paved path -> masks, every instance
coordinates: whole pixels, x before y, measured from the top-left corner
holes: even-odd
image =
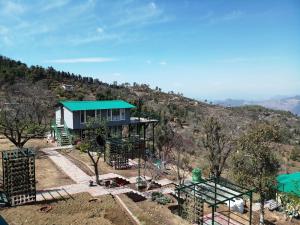
[[[113,188],[107,188],[103,186],[98,186],[89,187],[89,180],[95,180],[95,176],[89,176],[78,167],[72,162],[63,155],[56,151],[60,149],[67,149],[73,146],[64,146],[60,147],[46,148],[40,150],[45,152],[52,161],[76,183],[74,184],[67,185],[51,188],[37,192],[37,201],[60,199],[66,196],[70,196],[78,193],[87,192],[94,196],[106,195],[109,194],[116,195],[124,193],[133,192],[142,196],[147,197],[142,193],[127,187],[126,186]],[[132,184],[135,184],[137,177],[133,177],[127,178],[117,174],[113,173],[109,173],[105,174],[99,175],[99,179],[101,180],[117,178],[117,177],[125,180]],[[163,179],[155,182],[163,186],[167,185],[174,182],[167,179]],[[171,188],[167,188],[160,190],[164,193],[173,193]],[[147,176],[143,179],[150,180],[151,178]]]
[[[174,182],[166,178],[164,179],[163,179],[155,181],[155,183],[160,184],[158,185],[165,186],[171,184],[175,183]]]
[[[61,169],[74,181],[77,183],[85,183],[87,182],[92,178],[89,176],[85,173],[68,159],[64,156],[56,151],[56,149],[51,148],[49,149],[42,149],[42,151],[46,153],[51,160]]]
[[[72,149],[73,147],[73,145],[69,145],[67,146],[59,146],[55,147],[43,148],[40,150],[45,151],[60,150],[63,149]]]
[[[89,181],[95,179],[95,176],[92,177],[83,172],[83,171],[64,156],[55,150],[69,148],[71,147],[65,146],[63,147],[58,147],[41,149],[41,151],[45,152],[52,161],[62,170],[73,180],[74,180],[75,184],[68,185],[51,188],[44,190],[38,191],[36,197],[37,201],[50,200],[61,199],[65,196],[70,196],[74,194],[85,192],[89,193],[93,196],[107,195],[108,194],[116,195],[124,193],[133,192],[145,197],[143,194],[130,188],[125,187],[107,188],[102,186],[98,186],[89,187]],[[100,180],[107,179],[112,179],[118,177],[130,182],[130,180],[120,175],[112,173],[104,174],[99,176]]]
[[[137,183],[137,180],[138,176],[133,176],[135,177],[131,177],[128,179],[131,184],[133,184]],[[147,181],[151,180],[151,178],[147,176],[141,176],[142,180],[146,180]]]

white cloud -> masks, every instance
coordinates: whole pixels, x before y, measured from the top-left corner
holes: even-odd
[[[55,9],[60,8],[66,5],[71,1],[69,0],[54,0],[50,1],[47,1],[44,3],[42,9],[41,7],[41,11],[46,11]]]
[[[119,40],[121,39],[121,35],[117,34],[105,34],[104,32],[102,33],[91,34],[86,36],[73,37],[69,38],[69,42],[75,45],[85,44],[95,42],[107,40]]]
[[[98,63],[109,62],[116,61],[116,60],[112,58],[98,57],[90,57],[86,58],[72,58],[60,59],[48,60],[45,62],[52,63],[64,64],[79,63]]]
[[[236,11],[233,11],[229,13],[228,13],[223,16],[219,18],[220,20],[227,21],[234,20],[239,18],[244,14],[243,12],[239,10],[234,10]]]
[[[99,27],[95,30],[99,33],[103,33],[104,29],[103,31],[103,28]]]
[[[167,64],[167,62],[163,61],[162,60],[159,64],[163,66]]]
[[[13,44],[13,42],[10,37],[9,32],[10,32],[8,28],[4,26],[1,26],[0,24],[0,45],[1,47],[1,42],[5,45],[9,46]]]
[[[14,16],[20,14],[22,14],[25,10],[25,6],[19,3],[13,1],[7,0],[3,1],[0,1],[0,8],[3,10],[1,10],[5,15]]]
[[[168,17],[164,15],[164,12],[162,8],[158,7],[158,5],[153,2],[148,3],[150,4],[145,4],[138,6],[134,6],[130,4],[126,6],[123,7],[120,11],[116,13],[120,19],[115,25],[115,27],[128,26],[136,25],[137,26],[141,26],[156,23],[166,22],[170,21],[171,18]]]
[[[218,60],[217,61],[217,62],[222,63],[244,63],[263,62],[273,60],[277,60],[281,58],[279,57],[273,56],[275,57],[240,57],[226,58]]]
[[[117,44],[127,42],[133,42],[146,39],[144,34],[135,29],[152,24],[166,22],[170,19],[159,5],[152,0],[145,2],[144,1],[138,2],[134,0],[108,1],[104,3],[96,0],[85,0],[79,3],[74,3],[69,0],[42,0],[38,1],[34,4],[30,4],[26,1],[14,0],[0,0],[0,23],[9,28],[9,33],[5,35],[5,43],[4,36],[0,37],[1,45],[6,45],[9,41],[16,46],[20,46],[30,42],[33,47],[48,46],[61,46],[82,45],[99,42],[113,42]]]
[[[201,21],[208,22],[206,23],[212,24],[216,24],[224,22],[227,22],[239,19],[243,16],[244,16],[245,13],[239,10],[235,10],[228,12],[224,14],[217,14],[216,12],[210,11],[209,11],[205,14],[204,14],[198,18]]]
[[[150,2],[149,4],[150,8],[154,9],[154,11],[157,7],[155,3],[154,2]]]
[[[0,35],[4,35],[8,34],[9,30],[7,27],[3,26],[0,25]]]

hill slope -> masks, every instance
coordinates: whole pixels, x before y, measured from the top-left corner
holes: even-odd
[[[135,84],[131,85],[127,83],[116,85],[111,85],[89,77],[84,77],[70,73],[57,71],[53,67],[45,68],[37,66],[27,67],[24,63],[12,60],[5,57],[0,57],[0,82],[2,94],[10,84],[18,82],[24,82],[24,80],[41,83],[57,97],[57,100],[65,99],[82,100],[107,99],[122,99],[135,104],[140,97],[143,101],[143,106],[144,116],[169,120],[188,141],[190,150],[195,153],[201,151],[200,140],[203,120],[209,116],[214,116],[219,118],[230,134],[238,136],[247,129],[249,125],[257,121],[276,121],[288,133],[286,143],[296,144],[300,142],[300,118],[289,112],[269,109],[259,106],[226,107],[209,104],[172,93],[164,93],[158,87],[154,90],[145,84]],[[74,86],[74,91],[67,91],[62,88],[62,84],[70,84]]]

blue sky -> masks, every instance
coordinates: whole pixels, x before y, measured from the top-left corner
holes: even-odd
[[[190,97],[202,99],[210,99],[241,98],[254,100],[267,98],[278,95],[293,95],[300,94],[300,0],[250,0],[246,1],[235,0],[86,0],[79,1],[63,0],[23,0],[0,0],[0,54],[23,61],[29,65],[52,66],[57,69],[95,77],[107,82],[130,82],[147,83],[153,87],[158,86],[167,91],[181,92]]]

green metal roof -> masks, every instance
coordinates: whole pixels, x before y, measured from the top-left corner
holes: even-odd
[[[113,109],[129,108],[133,108],[136,106],[129,104],[129,103],[122,100],[105,100],[103,101],[60,101],[61,104],[65,107],[71,111],[90,110]]]
[[[277,177],[277,181],[278,185],[277,190],[281,191],[279,192],[292,193],[300,197],[300,172],[294,172],[296,173],[288,174],[282,174],[278,176]]]

